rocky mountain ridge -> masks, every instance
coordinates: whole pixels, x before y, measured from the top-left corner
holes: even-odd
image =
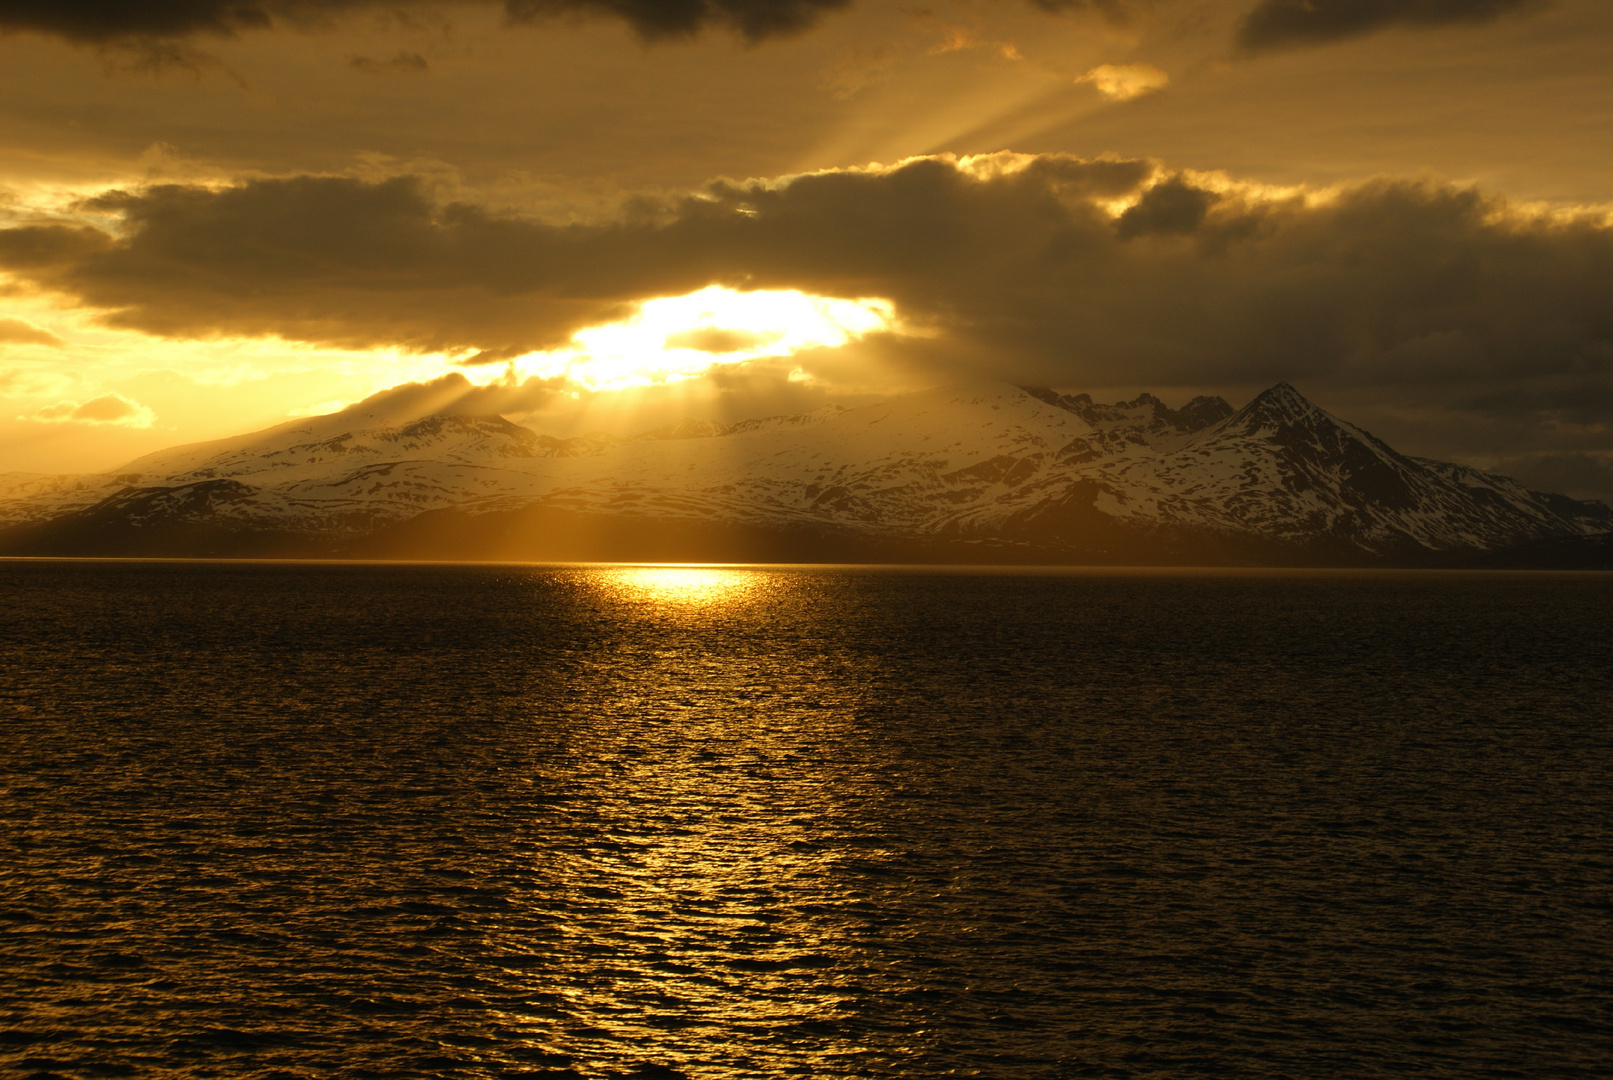
[[[0,476],[0,549],[113,553],[202,536],[216,551],[261,550],[268,536],[310,552],[361,553],[435,523],[431,547],[487,555],[452,532],[503,532],[505,557],[561,551],[588,558],[587,544],[555,547],[565,530],[630,531],[653,558],[657,532],[743,530],[750,536],[795,536],[810,554],[814,538],[876,555],[884,549],[1064,561],[1338,561],[1411,558],[1432,553],[1484,552],[1592,536],[1613,529],[1613,508],[1528,490],[1512,480],[1460,465],[1408,457],[1279,383],[1236,411],[1221,398],[1199,397],[1174,410],[1149,393],[1111,406],[1051,390],[998,384],[932,390],[858,407],[724,425],[694,418],[624,440],[601,435],[559,439],[492,416],[431,415],[401,421],[357,407],[221,442],[173,448],[99,477]],[[401,539],[388,552],[408,553]]]

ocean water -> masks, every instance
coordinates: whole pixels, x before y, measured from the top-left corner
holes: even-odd
[[[1607,1077],[1613,1060],[1613,575],[940,571],[847,569],[8,562],[0,576],[0,1073],[45,1077],[1147,1077]]]

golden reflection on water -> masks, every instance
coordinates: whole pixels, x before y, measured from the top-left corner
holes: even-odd
[[[846,1026],[841,1003],[855,996],[871,965],[856,937],[857,919],[871,917],[861,892],[848,891],[845,865],[885,859],[886,785],[901,766],[863,743],[852,718],[864,695],[865,671],[831,647],[797,655],[778,641],[810,630],[816,618],[808,576],[765,566],[611,565],[586,568],[587,586],[609,600],[621,634],[576,688],[548,687],[557,698],[585,703],[586,717],[572,727],[565,771],[551,782],[568,790],[584,820],[608,824],[596,831],[556,836],[532,868],[544,877],[554,959],[508,969],[511,987],[527,987],[533,970],[545,972],[531,1007],[503,1011],[499,1024],[545,1054],[564,1055],[582,1073],[620,1065],[625,1047],[643,1047],[646,1058],[696,1075],[728,1078],[796,1072],[814,1076],[825,1052],[846,1060],[877,1052]],[[520,956],[536,948],[523,927],[499,947]],[[713,1062],[707,1039],[726,1046]]]
[[[685,607],[708,607],[730,604],[748,597],[760,589],[765,575],[755,570],[731,567],[659,565],[611,567],[600,572],[600,583],[620,599],[633,602]]]

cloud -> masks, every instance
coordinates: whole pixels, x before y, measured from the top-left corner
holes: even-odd
[[[210,59],[176,42],[199,36],[227,37],[284,26],[314,27],[353,12],[428,6],[501,6],[510,25],[566,19],[612,19],[623,23],[645,42],[684,38],[723,29],[753,43],[806,31],[826,15],[851,7],[852,0],[402,0],[226,0],[153,0],[142,4],[117,0],[0,0],[0,30],[43,33],[73,41],[137,49],[137,65],[194,67]],[[1421,26],[1486,22],[1508,13],[1544,5],[1549,0],[1261,0],[1239,24],[1238,43],[1253,52],[1341,40],[1396,25]],[[1163,87],[1168,78],[1147,64],[1103,65],[1082,77],[1106,95],[1120,100]],[[1030,0],[1031,5],[1053,14],[1091,10],[1115,24],[1128,24],[1135,9],[1149,7],[1134,0]],[[356,56],[353,66],[365,70],[420,70],[418,54],[402,54],[388,61]]]
[[[560,379],[508,379],[479,387],[457,372],[430,381],[400,384],[341,409],[323,409],[319,412],[339,411],[356,426],[399,425],[427,415],[502,415],[557,438],[602,433],[626,438],[697,415],[730,423],[767,416],[800,415],[831,403],[823,386],[791,379],[793,363],[762,361],[741,366],[715,368],[698,379],[598,393]],[[880,395],[858,397],[855,392],[840,402],[875,399]]]
[[[1361,36],[1392,26],[1432,26],[1489,22],[1501,16],[1544,5],[1544,0],[1262,0],[1241,22],[1236,36],[1243,49],[1256,52],[1298,46],[1321,44]]]
[[[20,320],[0,317],[0,343],[45,345],[58,348],[64,347],[66,343],[55,334]]]
[[[1144,63],[1133,63],[1124,65],[1101,65],[1092,69],[1074,81],[1079,84],[1084,83],[1092,85],[1103,96],[1112,100],[1129,100],[1163,88],[1170,83],[1168,74],[1154,66]]]
[[[231,35],[243,30],[272,26],[271,12],[284,13],[291,5],[235,0],[156,0],[150,3],[128,3],[121,0],[0,0],[0,28],[42,32],[79,41],[110,41],[133,38],[174,37],[202,32]],[[347,7],[351,4],[332,3],[323,5],[306,4],[307,9]]]
[[[113,191],[87,204],[94,211],[121,215],[129,235],[119,240],[94,228],[56,224],[0,230],[0,265],[113,312],[108,323],[170,337],[267,336],[364,348],[393,345],[414,351],[483,350],[495,359],[564,340],[573,328],[601,321],[625,306],[614,280],[594,288],[577,276],[606,276],[617,248],[631,247],[632,228],[559,227],[495,215],[469,205],[436,206],[418,179],[402,178],[373,183],[324,176],[251,182],[228,189],[165,184],[136,192]]]
[[[716,354],[737,352],[768,344],[778,338],[778,334],[765,334],[749,331],[714,328],[702,328],[668,335],[664,341],[665,347],[675,349],[687,349]]]
[[[1150,234],[1167,235],[1190,235],[1199,230],[1211,210],[1221,198],[1215,193],[1195,186],[1177,176],[1158,183],[1147,189],[1136,203],[1122,212],[1117,219],[1117,235],[1125,240]]]
[[[76,41],[101,43],[180,38],[199,34],[232,37],[246,31],[268,29],[278,24],[309,25],[356,10],[396,8],[393,0],[152,0],[135,4],[124,0],[0,0],[0,30],[40,32]],[[712,27],[730,30],[751,41],[798,32],[811,26],[822,14],[848,6],[849,0],[505,0],[504,8],[511,22],[529,22],[559,16],[615,18],[624,22],[646,41],[690,36]],[[483,2],[479,0],[442,0],[443,4]]]
[[[1063,13],[1090,9],[1098,12],[1113,23],[1122,24],[1128,22],[1133,8],[1139,6],[1137,0],[1031,0],[1034,6],[1053,13]]]
[[[369,74],[424,74],[430,69],[426,59],[418,53],[400,51],[389,60],[379,60],[366,56],[354,56],[349,59],[349,65],[356,70]]]
[[[821,173],[779,183],[722,184],[620,221],[562,226],[497,214],[469,204],[436,205],[422,182],[406,176],[375,183],[325,176],[253,181],[229,188],[171,185],[108,193],[86,203],[86,210],[122,216],[121,237],[84,226],[50,224],[0,230],[0,266],[110,311],[110,324],[172,337],[271,336],[356,348],[386,346],[415,351],[480,351],[493,360],[564,343],[576,329],[623,317],[639,299],[689,293],[714,283],[763,287],[816,283],[818,295],[880,295],[858,285],[898,285],[902,279],[959,273],[948,258],[957,242],[980,248],[984,256],[996,245],[1041,242],[1042,215],[1089,217],[1086,196],[1129,193],[1153,169],[1148,163],[1044,158],[1010,174],[982,181],[945,159],[923,159],[898,169]]]
[[[713,26],[729,29],[752,41],[796,33],[811,27],[823,14],[848,7],[851,0],[507,0],[506,7],[512,19],[527,20],[565,14],[614,16],[626,21],[638,35],[648,40],[687,37]]]
[[[1066,386],[1244,386],[1287,379],[1309,387],[1375,388],[1378,398],[1463,411],[1466,416],[1609,431],[1613,415],[1613,234],[1604,215],[1534,214],[1470,187],[1381,179],[1329,192],[1275,192],[1223,178],[1171,172],[1150,161],[1003,154],[974,159],[918,158],[898,165],[713,185],[605,222],[555,224],[432,199],[423,183],[406,177],[373,183],[325,176],[253,181],[222,189],[170,185],[102,195],[86,208],[122,217],[117,235],[85,226],[35,225],[0,231],[0,268],[105,311],[111,324],[176,337],[273,335],[330,345],[481,352],[494,359],[566,342],[576,329],[625,317],[645,298],[684,295],[709,285],[889,299],[916,337],[873,336],[857,348],[883,349],[942,378],[980,375]]]
[[[569,401],[569,391],[576,388],[562,379],[508,378],[481,385],[471,382],[464,374],[453,372],[432,380],[405,383],[380,391],[352,404],[333,401],[298,410],[293,415],[299,416],[341,413],[369,425],[396,425],[428,415],[522,415],[541,410],[554,404],[562,395]]]
[[[135,428],[150,428],[156,417],[150,409],[117,393],[109,393],[82,403],[64,402],[42,408],[33,414],[32,419],[54,423],[74,422],[96,425],[114,425]]]

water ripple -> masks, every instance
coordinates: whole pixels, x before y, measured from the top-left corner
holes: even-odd
[[[0,1064],[34,1077],[675,1077],[1600,1076],[1613,1056],[1613,717],[1613,581],[1601,577],[1318,574],[1005,574],[749,568],[542,568],[0,563],[0,710],[8,740],[0,762]]]

